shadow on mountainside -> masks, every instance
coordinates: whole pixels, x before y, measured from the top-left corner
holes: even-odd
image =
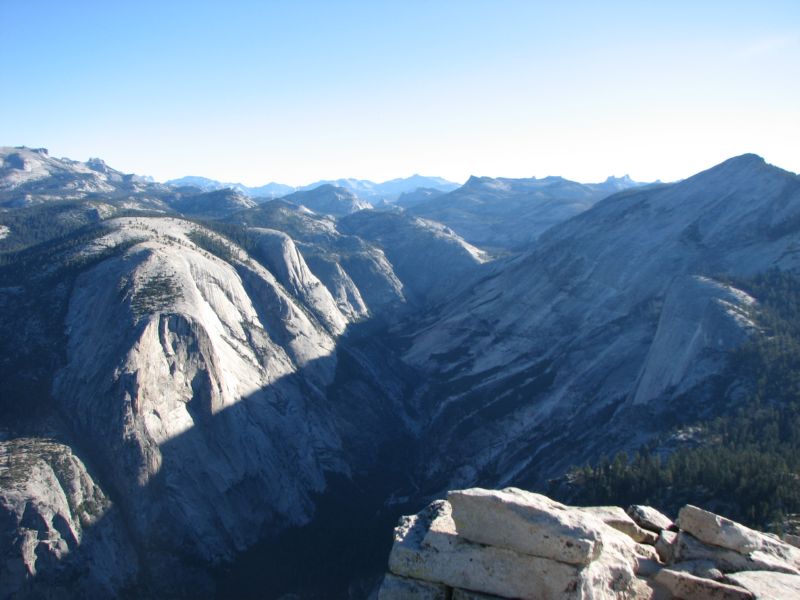
[[[115,424],[95,423],[109,432],[92,431],[51,393],[53,377],[66,364],[65,316],[77,275],[123,250],[133,241],[90,258],[54,267],[54,258],[100,236],[103,229],[90,229],[32,248],[0,268],[0,430],[0,439],[49,438],[70,448],[115,506],[83,528],[82,543],[69,532],[63,535],[68,550],[59,561],[50,551],[48,535],[65,527],[27,520],[25,526],[38,532],[37,575],[20,586],[18,597],[40,597],[47,594],[82,594],[92,597],[106,597],[110,591],[91,583],[93,569],[99,569],[88,546],[112,531],[131,541],[141,567],[140,581],[118,592],[125,597],[212,597],[242,597],[274,598],[301,589],[305,597],[347,598],[350,582],[382,573],[390,546],[392,525],[405,510],[400,504],[387,508],[384,501],[399,488],[411,488],[407,474],[413,461],[414,441],[401,416],[418,375],[397,359],[386,331],[387,325],[377,318],[350,325],[346,333],[337,339],[335,376],[324,392],[313,389],[314,373],[328,369],[333,357],[321,358],[215,414],[200,393],[188,405],[195,426],[160,445],[163,468],[129,498],[134,471],[120,468],[112,453],[132,450],[110,436]],[[175,530],[164,529],[163,539],[142,538],[141,522],[170,523],[172,515],[165,512],[143,515],[139,509],[148,506],[147,498],[179,514],[181,493],[170,478],[172,471],[197,461],[199,447],[206,455],[226,455],[225,439],[234,440],[241,434],[230,426],[252,418],[280,397],[281,388],[291,388],[288,398],[301,396],[325,404],[319,412],[333,417],[344,447],[338,456],[318,456],[325,475],[324,489],[310,492],[305,502],[313,507],[311,520],[300,527],[281,518],[259,494],[266,487],[282,486],[285,482],[255,481],[259,473],[243,475],[236,484],[235,496],[247,499],[239,508],[244,523],[256,522],[250,548],[236,554],[232,561],[214,564],[202,558],[201,542],[169,537]],[[212,465],[204,477],[201,464],[195,471],[203,485],[216,486]],[[308,507],[300,507],[295,516],[309,513]],[[220,535],[225,537],[225,523],[219,523]],[[16,577],[7,571],[0,580]],[[59,477],[62,487],[71,483]]]
[[[326,473],[326,490],[313,496],[315,515],[309,523],[277,532],[265,532],[259,541],[236,557],[234,561],[219,566],[214,571],[217,598],[279,598],[286,595],[306,599],[362,598],[378,582],[385,568],[392,542],[392,529],[401,515],[417,509],[414,501],[387,505],[387,500],[401,488],[412,488],[411,473],[415,450],[414,439],[398,417],[401,410],[398,406],[411,391],[416,374],[394,358],[394,352],[385,343],[384,326],[372,320],[350,326],[347,334],[337,346],[336,376],[324,395],[348,429],[342,435],[352,471],[351,476],[333,471]]]
[[[121,481],[107,448],[100,447],[76,430],[60,437],[85,463],[92,477],[109,496],[126,524],[140,564],[140,581],[121,591],[122,597],[308,598],[360,598],[376,585],[385,567],[392,541],[392,529],[399,516],[417,508],[416,503],[387,505],[386,499],[402,488],[413,488],[408,475],[415,453],[412,435],[397,414],[417,375],[396,359],[383,334],[384,324],[368,321],[352,325],[337,342],[335,378],[320,397],[329,405],[325,409],[343,426],[340,432],[344,447],[341,457],[319,457],[326,466],[324,491],[310,494],[314,514],[308,523],[298,526],[281,521],[281,515],[257,497],[263,486],[271,486],[271,482],[253,481],[258,474],[246,475],[224,493],[239,501],[246,522],[263,520],[249,548],[236,553],[231,560],[215,564],[202,558],[203,552],[189,536],[177,540],[170,537],[174,530],[165,529],[162,539],[144,538],[133,523],[141,523],[142,515],[135,514],[136,508],[157,503],[158,512],[146,516],[157,524],[169,524],[173,518],[182,518],[184,490],[175,488],[171,475],[188,462],[196,461],[198,447],[209,453],[225,453],[225,447],[219,441],[238,434],[229,428],[270,400],[264,389],[213,415],[202,406],[189,406],[195,426],[160,445],[162,468],[136,492],[138,499],[128,498],[115,482]],[[45,591],[69,589],[82,594],[73,585],[90,580],[92,566],[79,563],[85,558],[76,541],[60,564],[46,564],[24,589],[20,597],[36,597]],[[323,368],[333,357],[324,357],[273,383],[269,388],[308,388],[304,375]],[[102,531],[105,515],[83,531],[82,539],[91,542],[93,530]],[[212,472],[200,487],[217,483]],[[350,473],[343,472],[340,462],[346,460]],[[223,522],[218,535],[228,535]]]

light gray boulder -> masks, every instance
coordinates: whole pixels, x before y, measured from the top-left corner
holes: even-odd
[[[390,571],[396,575],[445,584],[449,586],[509,598],[519,598],[525,600],[543,600],[591,598],[595,599],[625,597],[633,599],[649,598],[652,590],[635,575],[636,561],[635,542],[600,522],[597,526],[599,535],[607,535],[608,541],[598,559],[583,567],[514,551],[506,548],[468,541],[457,531],[450,503],[438,500],[417,515],[403,518],[395,531],[395,541],[389,560]]]
[[[785,572],[790,572],[800,570],[800,549],[783,542],[776,538],[754,530],[726,518],[688,504],[679,513],[678,524],[681,530],[689,533],[702,542],[730,550],[749,557],[756,561],[766,564],[774,564],[781,568],[765,569]]]
[[[654,577],[655,581],[669,590],[674,596],[683,600],[752,600],[756,597],[749,591],[741,587],[726,584],[696,576],[687,572],[663,569]]]
[[[547,559],[522,554],[506,549],[472,543],[458,536],[452,518],[450,505],[444,501],[436,501],[417,515],[403,518],[395,531],[395,542],[389,558],[389,569],[394,574],[502,596],[530,600],[565,598],[578,598],[577,591],[581,572],[577,567]]]
[[[587,565],[598,557],[602,549],[602,528],[598,519],[554,501],[545,496],[514,488],[507,488],[503,490],[488,490],[474,488],[449,492],[448,499],[453,508],[453,517],[459,535],[470,541],[513,550],[517,552],[577,565]]]
[[[499,600],[511,598],[526,600],[576,599],[597,600],[743,600],[800,598],[800,572],[794,561],[796,549],[771,534],[765,534],[689,505],[682,510],[678,521],[690,531],[660,530],[654,546],[636,542],[635,537],[640,530],[655,536],[654,532],[640,527],[625,510],[615,507],[569,507],[538,494],[513,488],[490,490],[474,488],[449,492],[447,500],[436,501],[417,515],[403,517],[395,531],[395,542],[388,562],[391,573],[387,578],[379,600],[407,597],[429,598],[444,590],[450,600]],[[631,512],[639,516],[648,514],[647,507],[632,507]],[[647,520],[654,528],[658,515]],[[705,537],[703,542],[688,531]]]
[[[651,507],[643,505],[631,505],[626,512],[631,517],[634,522],[644,529],[658,533],[663,530],[669,530],[675,525],[666,515]]]
[[[741,571],[763,570],[793,574],[800,574],[797,568],[785,561],[761,551],[755,551],[745,555],[731,550],[703,543],[684,531],[680,531],[676,538],[673,558],[673,562],[679,562],[699,560],[708,560],[712,562],[724,573],[729,573]]]

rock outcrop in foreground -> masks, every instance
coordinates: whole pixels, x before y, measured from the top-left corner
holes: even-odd
[[[106,494],[93,480],[83,461],[67,445],[51,439],[31,437],[21,437],[8,440],[0,440],[0,598],[64,598],[69,597],[110,598],[130,590],[139,570],[136,553],[128,538],[118,511]]]
[[[497,491],[475,488],[450,492],[446,500],[437,500],[416,515],[403,517],[397,527],[388,571],[379,593],[379,600],[484,600],[510,598],[529,600],[582,599],[666,600],[673,598],[687,600],[713,599],[728,600],[800,598],[800,549],[770,534],[762,533],[691,505],[684,506],[675,523],[651,507],[633,506],[626,511],[618,507],[569,507],[537,494],[514,488]]]

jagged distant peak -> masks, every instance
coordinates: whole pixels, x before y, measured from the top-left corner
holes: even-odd
[[[40,148],[34,149],[23,146],[12,147],[8,146],[0,147],[0,167],[8,169],[25,170],[30,170],[31,163],[40,164],[45,162],[54,160],[49,157],[48,149]]]
[[[611,175],[606,178],[605,183],[635,183],[628,174],[619,177]]]
[[[58,172],[76,173],[87,174],[92,172],[106,175],[110,174],[123,175],[121,171],[112,168],[102,159],[95,157],[90,158],[84,162],[64,157],[58,158],[51,156],[47,148],[30,148],[26,146],[0,147],[0,169],[11,169],[30,172],[37,177],[43,177]]]
[[[599,190],[603,190],[609,193],[614,193],[638,187],[649,185],[656,182],[647,183],[636,181],[631,178],[629,174],[618,177],[613,175],[609,176],[601,183],[596,183],[584,184]]]
[[[94,171],[101,173],[107,173],[111,171],[107,164],[101,158],[92,157],[85,162],[86,166]]]
[[[45,148],[30,148],[23,146],[0,148],[0,189],[8,192],[18,189],[22,186],[28,186],[28,193],[34,192],[29,186],[37,186],[39,182],[49,181],[54,176],[65,177],[72,180],[73,185],[68,189],[68,195],[79,198],[83,193],[111,192],[116,184],[125,178],[124,174],[109,167],[98,159],[90,159],[86,162],[52,157]],[[50,186],[45,194],[48,198],[60,195],[52,190],[67,189],[60,184],[56,188]]]
[[[484,182],[493,180],[493,178],[486,176],[482,176],[470,175],[468,179],[464,185],[467,186],[471,186],[478,185]]]
[[[486,189],[503,189],[508,187],[553,185],[554,184],[573,184],[589,186],[606,189],[614,189],[619,191],[633,187],[649,185],[649,183],[634,180],[629,174],[619,176],[610,175],[602,183],[580,183],[560,176],[552,175],[540,178],[534,176],[525,178],[492,177],[486,176],[471,175],[462,188],[469,189],[479,188]],[[712,167],[693,176],[691,178],[703,176],[710,173],[733,172],[745,172],[751,174],[753,170],[763,169],[767,170],[772,169],[777,172],[783,170],[766,162],[764,158],[754,153],[746,153],[728,159]]]
[[[49,150],[46,148],[33,148],[29,147],[22,145],[24,146],[0,146],[0,156],[22,152],[22,153],[26,153],[37,154],[43,156],[49,156]]]
[[[647,184],[635,181],[627,174],[620,177],[612,176],[608,176],[603,182],[598,184],[592,183],[583,183],[569,179],[559,175],[549,175],[544,177],[538,178],[534,176],[521,178],[479,176],[471,175],[463,187],[477,187],[496,186],[501,184],[518,186],[523,185],[543,186],[566,183],[567,184],[590,185],[612,185],[629,187],[643,185]]]

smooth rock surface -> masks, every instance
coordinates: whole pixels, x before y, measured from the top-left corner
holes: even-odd
[[[307,306],[332,335],[343,334],[348,322],[347,318],[342,314],[332,294],[310,270],[303,256],[292,239],[285,233],[271,229],[259,228],[251,228],[251,233],[258,238],[259,257],[266,263],[272,273],[285,289]]]
[[[382,249],[397,275],[403,283],[406,298],[415,303],[438,303],[451,297],[473,280],[480,266],[489,260],[489,256],[480,249],[467,243],[448,228],[438,223],[410,216],[404,213],[373,211],[362,211],[343,218],[336,223],[340,232],[358,237]]]
[[[543,558],[520,554],[504,548],[489,547],[467,541],[457,535],[449,503],[438,500],[417,515],[403,518],[395,531],[395,542],[389,558],[389,570],[395,574],[506,597],[527,600],[547,600],[579,598],[580,570],[574,566]]]
[[[598,557],[602,549],[602,529],[596,517],[581,513],[541,495],[514,488],[507,488],[503,490],[486,490],[475,488],[449,492],[448,499],[453,508],[453,516],[459,535],[470,541],[510,549],[518,552],[578,565],[586,565]]]
[[[658,533],[663,530],[667,530],[672,528],[674,524],[667,516],[654,508],[643,505],[631,505],[626,512],[640,527]]]
[[[757,553],[758,560],[773,560],[787,563],[796,569],[800,568],[800,550],[775,538],[749,528],[724,517],[715,514],[692,505],[687,505],[680,510],[678,521],[680,529],[691,534],[700,541],[745,555]]]

